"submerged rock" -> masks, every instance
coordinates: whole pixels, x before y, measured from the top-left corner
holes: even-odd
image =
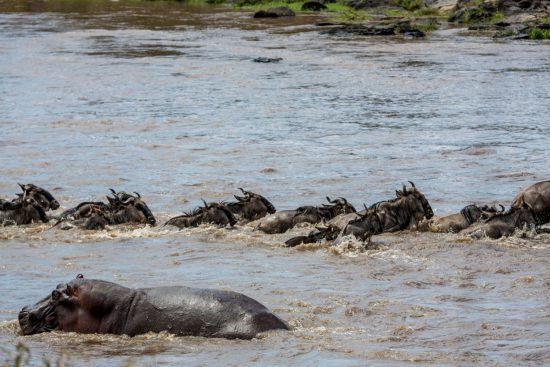
[[[350,34],[366,36],[381,36],[404,35],[410,37],[424,37],[427,35],[418,26],[413,24],[407,20],[390,23],[380,23],[358,24],[347,24],[335,27],[328,30],[320,31],[324,34],[335,35],[346,35]]]
[[[390,5],[390,1],[386,0],[345,0],[345,5],[349,6],[357,10],[373,8]]]
[[[263,57],[259,57],[252,60],[253,62],[262,63],[277,63],[283,60],[281,59],[283,58],[273,58]]]
[[[273,18],[282,17],[295,16],[295,14],[290,8],[286,7],[273,7],[275,8],[270,8],[266,10],[260,10],[255,13],[253,17],[256,18]]]
[[[513,0],[497,0],[497,8],[507,14],[527,11],[534,12],[550,12],[550,0],[519,0],[521,1]]]
[[[465,23],[476,22],[483,22],[493,17],[498,10],[497,6],[491,1],[480,2],[476,0],[459,0],[454,8],[448,19],[449,22]]]
[[[320,2],[316,1],[309,1],[302,4],[301,9],[303,11],[317,11],[326,10],[327,8],[327,6]]]

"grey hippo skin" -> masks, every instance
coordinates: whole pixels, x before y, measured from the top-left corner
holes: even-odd
[[[61,284],[48,296],[33,306],[27,306],[19,312],[19,324],[24,335],[28,335],[56,330],[85,333],[122,334],[133,336],[145,333],[166,331],[179,336],[187,335],[230,338],[251,339],[258,333],[274,329],[288,329],[287,325],[260,303],[242,294],[229,291],[193,288],[180,286],[131,289],[108,281],[85,279],[81,275],[67,284]]]

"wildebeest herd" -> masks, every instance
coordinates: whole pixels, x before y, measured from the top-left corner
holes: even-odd
[[[179,228],[194,227],[204,224],[212,224],[223,227],[255,222],[255,229],[270,234],[283,233],[301,223],[315,224],[315,229],[307,235],[291,238],[285,242],[286,246],[293,247],[301,244],[325,241],[336,241],[345,236],[352,236],[365,243],[369,243],[373,235],[404,230],[462,233],[477,238],[485,236],[495,239],[512,234],[516,229],[528,226],[535,228],[550,221],[550,180],[536,183],[520,191],[513,200],[510,208],[469,204],[458,213],[436,218],[428,201],[412,181],[397,191],[395,197],[366,206],[359,211],[344,198],[327,198],[327,202],[316,206],[301,206],[293,210],[276,211],[274,205],[262,195],[241,189],[242,196],[234,195],[235,201],[207,202],[191,211],[170,219],[163,225],[174,226]],[[52,227],[67,229],[75,227],[91,230],[103,229],[107,226],[130,223],[157,225],[157,220],[138,192],[130,194],[123,191],[117,192],[110,188],[111,194],[106,196],[107,202],[83,202],[57,215],[48,215],[47,211],[59,209],[60,204],[48,191],[32,184],[19,185],[22,190],[13,200],[0,200],[0,224],[6,226],[55,221]]]

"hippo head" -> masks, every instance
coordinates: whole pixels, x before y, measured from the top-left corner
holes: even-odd
[[[74,319],[78,314],[77,310],[78,304],[75,297],[76,289],[67,284],[59,284],[51,293],[51,294],[32,306],[26,306],[20,311],[18,316],[19,322],[23,335],[29,335],[53,331],[59,328],[61,319],[65,324],[69,320]],[[76,278],[84,278],[80,273]]]
[[[18,195],[24,198],[31,198],[35,200],[41,208],[45,211],[58,209],[60,206],[59,202],[46,190],[42,188],[36,186],[32,184],[19,184],[24,193]]]

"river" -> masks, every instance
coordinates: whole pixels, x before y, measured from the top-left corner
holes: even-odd
[[[249,12],[220,7],[190,6],[176,2],[96,1],[0,1],[0,198],[12,197],[21,182],[46,187],[66,209],[82,201],[102,199],[111,189],[140,192],[160,223],[207,200],[230,200],[240,186],[265,195],[279,210],[323,203],[326,196],[344,196],[357,207],[391,197],[409,179],[427,196],[437,216],[455,212],[470,203],[510,203],[518,189],[550,177],[550,44],[527,41],[496,41],[481,37],[465,37],[457,28],[437,31],[425,40],[320,35],[317,14],[278,20],[253,20]],[[171,365],[284,366],[541,365],[550,363],[550,235],[526,233],[499,240],[473,240],[459,235],[408,232],[374,236],[375,250],[362,251],[353,241],[334,248],[324,244],[287,249],[281,246],[287,238],[310,231],[311,226],[280,235],[259,234],[251,224],[225,230],[208,226],[182,231],[166,227],[123,227],[94,232],[52,229],[47,225],[0,228],[0,351],[11,352],[19,341],[31,348],[32,364],[63,359],[70,365]],[[77,273],[134,287],[180,285],[237,290],[260,301],[288,322],[293,331],[268,333],[250,341],[211,339],[154,334],[135,337],[52,333],[21,337],[16,319],[19,309],[46,296],[59,283],[71,280]],[[257,57],[283,58],[279,63],[255,63]]]

